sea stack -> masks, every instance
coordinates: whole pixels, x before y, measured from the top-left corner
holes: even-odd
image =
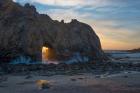
[[[29,4],[25,4],[24,6],[19,5],[21,4],[16,3],[11,0],[0,0],[0,62],[8,62],[12,60],[21,56],[24,56],[29,57],[33,60],[40,61],[42,60],[42,48],[44,47],[48,47],[46,48],[50,53],[50,59],[60,59],[58,60],[66,59],[72,56],[76,53],[78,53],[83,56],[86,56],[94,60],[101,60],[105,59],[105,56],[103,51],[102,50],[100,40],[99,38],[91,27],[87,24],[78,21],[78,20],[74,19],[69,23],[64,23],[64,21],[60,22],[59,21],[53,20],[46,14],[39,14],[34,6]]]

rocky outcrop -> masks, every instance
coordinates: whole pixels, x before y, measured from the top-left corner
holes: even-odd
[[[29,57],[30,57],[34,60],[41,60],[41,50],[43,46],[46,46],[51,48],[55,50],[58,57],[67,57],[72,55],[72,54],[77,52],[81,54],[81,55],[85,55],[90,57],[94,59],[104,59],[105,57],[103,51],[102,52],[100,41],[98,37],[90,26],[86,24],[80,22],[74,19],[69,23],[59,22],[51,19],[48,15],[40,14],[37,12],[35,7],[29,4],[25,4],[24,6],[19,5],[19,4],[14,2],[11,0],[0,0],[0,62],[9,61],[13,59],[23,55]]]
[[[126,52],[138,53],[140,53],[140,48],[135,49],[129,50]]]

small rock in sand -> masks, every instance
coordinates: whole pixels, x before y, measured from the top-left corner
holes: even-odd
[[[101,75],[96,75],[95,78],[101,78]]]
[[[25,79],[29,79],[33,77],[30,75],[29,75],[25,77]]]
[[[7,81],[8,79],[8,77],[4,76],[0,76],[0,82]]]
[[[71,77],[71,81],[76,81],[76,79],[72,78]]]
[[[124,78],[128,78],[129,77],[125,75]]]
[[[81,77],[77,79],[82,80],[85,78]]]

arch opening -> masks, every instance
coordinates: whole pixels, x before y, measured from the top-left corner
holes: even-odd
[[[56,64],[55,59],[56,61],[56,53],[54,49],[49,47],[43,46],[42,49],[42,62],[44,63],[48,63],[46,64],[52,63]]]

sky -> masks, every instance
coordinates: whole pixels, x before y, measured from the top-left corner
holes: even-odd
[[[15,0],[13,1],[18,2],[23,5],[26,3],[29,3],[36,6],[38,12],[42,14],[48,14],[52,19],[62,21],[64,18],[65,22],[70,22],[72,18],[73,19],[77,19],[82,22],[89,24],[92,27],[99,37],[101,41],[102,47],[105,50],[125,50],[129,49],[138,48],[140,47],[140,0]]]

